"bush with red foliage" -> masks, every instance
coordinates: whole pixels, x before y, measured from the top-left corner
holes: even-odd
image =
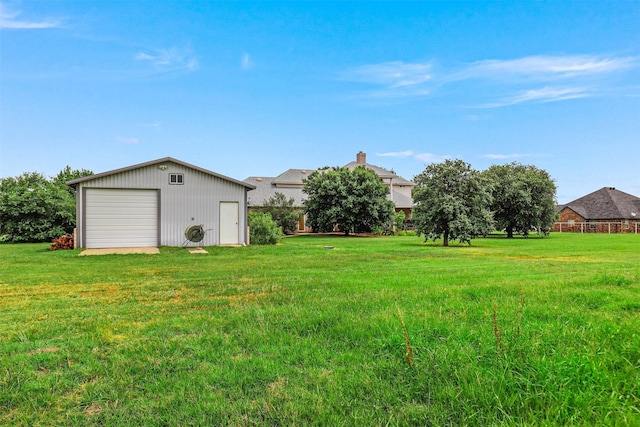
[[[67,250],[74,249],[74,245],[73,236],[69,235],[64,235],[52,240],[52,245],[48,250],[52,251],[55,250]]]

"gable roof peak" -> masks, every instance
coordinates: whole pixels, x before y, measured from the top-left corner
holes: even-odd
[[[136,164],[83,177],[68,181],[66,184],[70,186],[74,186],[83,182],[89,181],[107,176],[142,168],[170,162],[176,164],[222,179],[245,187],[252,190],[255,186],[247,183],[194,165],[171,157],[164,157],[159,159],[158,159]]]

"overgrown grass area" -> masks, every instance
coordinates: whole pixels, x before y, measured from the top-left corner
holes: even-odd
[[[193,255],[180,248],[162,248],[160,255],[117,255],[78,257],[78,251],[46,251],[47,245],[0,245],[0,425],[95,425],[120,426],[193,425],[468,426],[640,425],[640,235],[586,235],[553,233],[549,238],[508,239],[497,237],[474,240],[472,246],[425,243],[415,236],[370,238],[305,236],[285,238],[280,245],[236,248],[209,247],[206,255]]]

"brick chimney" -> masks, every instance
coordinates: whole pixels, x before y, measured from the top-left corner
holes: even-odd
[[[366,153],[365,153],[361,151],[357,153],[356,160],[357,164],[362,165],[366,164]]]

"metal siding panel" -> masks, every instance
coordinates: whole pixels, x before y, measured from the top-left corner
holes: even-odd
[[[86,189],[83,185],[76,189],[76,232],[77,246],[82,248],[86,248],[85,235],[85,225],[84,216],[86,212],[85,205],[86,195]]]

